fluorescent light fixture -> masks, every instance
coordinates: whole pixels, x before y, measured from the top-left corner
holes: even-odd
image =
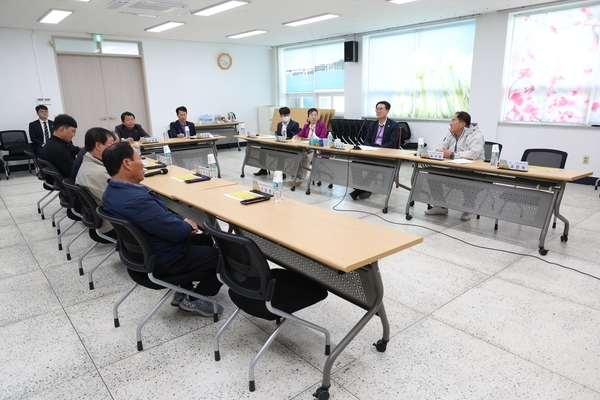
[[[90,2],[90,0],[79,0],[77,1],[86,2]]]
[[[250,3],[249,1],[243,1],[229,0],[219,3],[215,4],[211,6],[192,12],[192,14],[202,16],[208,16],[222,12],[241,6],[246,5]]]
[[[339,14],[335,14],[327,13],[328,14],[324,14],[311,17],[303,19],[290,22],[283,23],[283,25],[290,26],[294,27],[297,26],[313,23],[322,21],[334,18],[340,17],[340,15]]]
[[[256,30],[248,31],[228,36],[226,37],[232,39],[237,39],[256,35],[261,34],[267,33],[269,31],[254,29]]]
[[[53,9],[50,9],[37,21],[41,23],[53,24],[57,24],[66,18],[73,13],[73,11]]]
[[[186,24],[183,22],[177,22],[169,21],[159,25],[145,29],[145,31],[150,32],[157,33],[180,26]]]
[[[159,18],[160,16],[158,15],[141,13],[129,12],[124,11],[120,11],[117,13],[124,14],[137,16],[146,17]]]
[[[402,4],[417,1],[415,0],[385,0],[391,3],[398,4]]]

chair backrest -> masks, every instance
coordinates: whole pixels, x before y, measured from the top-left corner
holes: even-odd
[[[399,124],[400,128],[400,136],[399,134],[400,140],[400,145],[404,145],[404,143],[408,142],[410,139],[412,135],[409,125],[407,122],[400,121],[396,122]]]
[[[271,300],[275,281],[271,279],[270,269],[265,257],[254,241],[246,237],[225,232],[217,229],[205,221],[202,226],[203,230],[211,235],[215,241],[221,256],[217,269],[217,274],[222,282],[235,292],[245,297],[258,300]]]
[[[96,211],[97,207],[97,203],[87,190],[83,187],[73,182],[71,178],[65,178],[63,183],[71,196],[76,196],[82,205],[81,214],[82,223],[89,229],[99,229],[102,225],[103,220],[98,215]]]
[[[110,222],[117,235],[117,248],[121,260],[126,267],[135,271],[147,273],[153,273],[155,262],[155,256],[147,240],[141,231],[132,223],[125,219],[119,218],[106,212],[102,206],[98,206],[96,210],[97,216]]]
[[[5,131],[0,131],[0,149],[5,151],[9,151],[10,147],[17,145],[28,145],[28,140],[26,132],[23,130],[7,130]]]
[[[55,169],[53,165],[49,162],[45,160],[42,158],[37,158],[37,162],[38,162],[41,173],[45,176],[46,183],[52,186],[54,186],[53,180],[54,181],[53,177],[49,175],[46,173],[46,169]]]
[[[502,148],[502,144],[496,142],[486,141],[485,140],[484,147],[484,161],[486,162],[490,162],[491,158],[492,149],[493,145],[498,145],[499,149],[499,154],[501,154]]]
[[[51,163],[45,160],[38,159],[41,164],[45,166],[43,169],[45,174],[52,177],[52,182],[54,189],[60,193],[60,198],[61,206],[65,207],[70,209],[75,207],[75,202],[76,196],[73,196],[67,189],[63,182],[65,178],[62,175]]]
[[[559,150],[551,149],[533,148],[535,149],[526,149],[523,154],[521,161],[526,161],[530,164],[536,166],[540,166],[554,168],[559,168],[563,169],[565,166],[568,154],[568,153]]]
[[[331,119],[330,122],[331,129],[334,139],[338,138],[341,139],[342,137],[341,119]]]
[[[42,168],[40,168],[40,163],[39,165],[38,159],[33,150],[25,150],[24,153],[33,160],[34,165],[38,179],[41,180],[46,181],[46,174],[44,173]]]

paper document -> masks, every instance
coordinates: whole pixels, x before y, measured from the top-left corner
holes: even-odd
[[[448,162],[456,164],[464,164],[473,163],[473,160],[463,159],[456,159],[452,160],[448,160]]]
[[[227,194],[223,194],[226,196],[237,200],[245,200],[263,197],[262,195],[254,193],[251,192],[246,190],[247,191],[241,191]]]
[[[360,145],[361,150],[368,151],[375,151],[379,149],[379,147],[375,147],[363,145]]]
[[[185,175],[175,176],[171,176],[171,178],[177,180],[181,182],[186,182],[184,181],[192,180],[198,178],[198,176],[191,174],[187,174]]]

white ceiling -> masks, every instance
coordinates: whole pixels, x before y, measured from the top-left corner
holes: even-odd
[[[108,38],[114,36],[122,38],[153,38],[253,45],[272,46],[338,37],[346,37],[361,33],[488,13],[504,10],[548,4],[568,3],[568,1],[530,0],[422,0],[400,5],[390,3],[384,0],[251,0],[251,4],[208,17],[193,16],[190,12],[218,3],[222,0],[167,0],[163,1],[147,0],[120,0],[126,4],[114,9],[107,9],[108,4],[120,2],[109,0],[92,0],[88,3],[74,0],[0,0],[0,27],[75,33],[100,33]],[[76,11],[58,25],[41,24],[36,21],[51,8]],[[340,18],[293,28],[281,25],[283,23],[325,13],[341,14]],[[187,23],[180,27],[160,33],[147,33],[144,29],[168,21],[179,21]],[[240,39],[227,39],[226,36],[255,29],[268,30],[266,34]],[[157,4],[180,5],[164,11],[152,10]],[[158,15],[158,18],[145,17],[118,13],[121,11]]]

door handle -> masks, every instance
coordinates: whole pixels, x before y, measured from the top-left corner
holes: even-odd
[[[107,119],[107,117],[101,117],[100,119],[104,121],[108,120]]]
[[[118,118],[114,117],[109,117],[110,120],[115,120]]]

